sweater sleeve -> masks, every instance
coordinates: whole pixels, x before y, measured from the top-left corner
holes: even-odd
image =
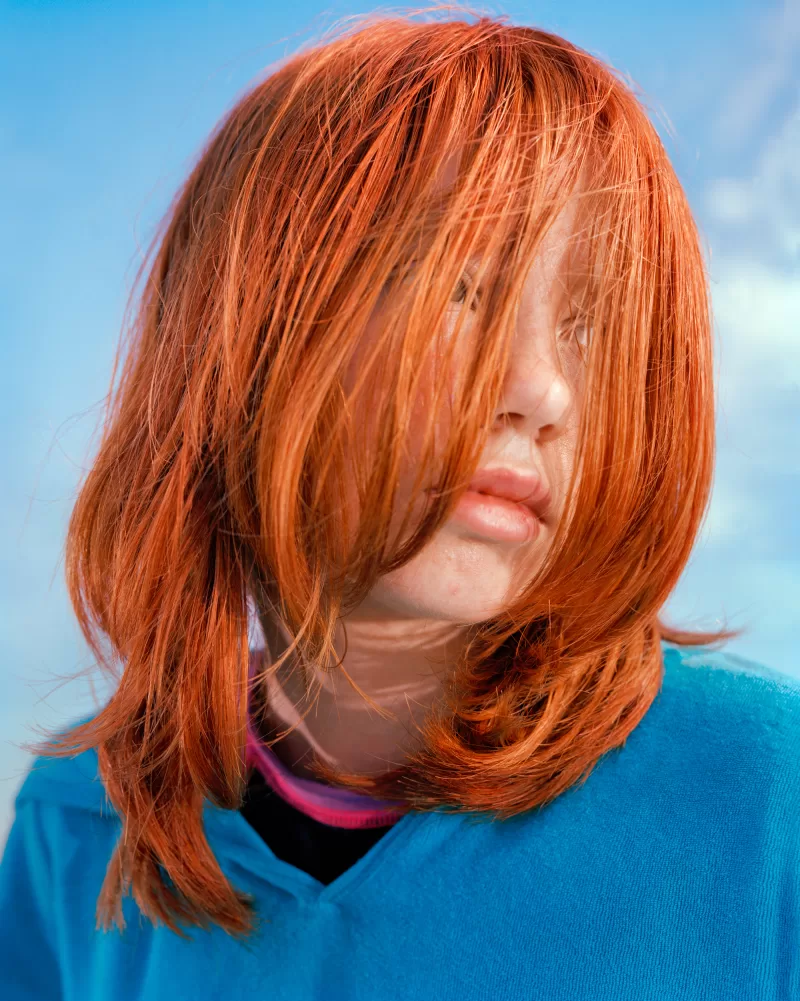
[[[49,913],[49,902],[52,898],[51,862],[45,835],[40,802],[27,799],[17,802],[15,818],[10,829],[0,865],[0,979],[3,1001],[58,1001],[63,997],[59,963]]]

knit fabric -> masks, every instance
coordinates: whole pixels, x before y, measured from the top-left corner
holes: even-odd
[[[502,998],[506,1001],[756,1001],[800,999],[800,681],[752,661],[704,648],[685,651],[665,644],[663,686],[644,718],[622,746],[605,753],[586,779],[543,806],[501,822],[483,814],[408,811],[361,858],[327,885],[278,857],[240,814],[205,802],[203,820],[209,844],[226,876],[253,900],[257,922],[253,936],[241,942],[218,928],[188,929],[186,939],[145,919],[130,895],[123,900],[124,932],[95,928],[95,905],[121,825],[105,796],[93,750],[68,759],[35,759],[15,800],[16,814],[0,865],[0,996],[5,1001],[156,1001],[181,998],[251,1001],[254,995],[276,1001],[398,1001]]]

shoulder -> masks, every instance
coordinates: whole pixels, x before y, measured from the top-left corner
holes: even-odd
[[[117,816],[108,801],[99,773],[97,752],[92,749],[71,756],[60,757],[36,756],[31,763],[14,801],[16,809],[24,803],[35,802],[65,807],[71,807],[107,816]],[[84,717],[75,723],[86,722]]]
[[[762,662],[725,651],[708,647],[684,648],[664,644],[664,672],[662,688],[658,698],[664,711],[677,723],[683,722],[715,731],[727,731],[729,737],[735,737],[732,728],[746,740],[759,739],[768,743],[800,740],[800,678],[782,672]]]
[[[800,680],[760,662],[711,647],[680,648],[664,645],[663,685],[647,713],[625,741],[623,758],[632,769],[657,785],[662,781],[682,790],[684,798],[705,798],[710,801],[722,796],[745,813],[775,808],[784,816],[797,805],[798,831],[800,822]]]

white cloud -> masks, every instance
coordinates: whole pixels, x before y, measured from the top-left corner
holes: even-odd
[[[708,512],[702,528],[700,541],[703,546],[709,545],[715,547],[729,545],[741,537],[742,526],[751,522],[755,512],[756,502],[750,493],[737,488],[723,479],[716,477]]]
[[[800,61],[800,0],[786,0],[781,7],[764,13],[760,21],[753,28],[752,35],[747,41],[746,55],[753,59],[749,66],[745,61],[742,70],[734,79],[729,99],[717,116],[712,129],[717,142],[727,145],[741,145],[750,139],[765,111],[782,89],[796,79],[797,66]]]
[[[720,386],[724,395],[738,403],[736,410],[746,421],[758,402],[766,412],[772,393],[800,386],[800,81],[795,67],[800,66],[800,0],[770,21],[776,51],[799,50],[794,67],[796,99],[772,125],[770,136],[748,138],[758,148],[747,175],[715,177],[706,185],[705,204],[710,223],[716,224],[710,266],[713,306],[718,328]],[[787,37],[779,43],[778,27],[784,29]],[[745,73],[744,87],[752,76]]]
[[[730,224],[741,224],[749,222],[753,218],[754,206],[752,186],[745,182],[732,178],[720,178],[711,182],[707,189],[706,202],[709,213],[718,221]]]
[[[794,107],[786,115],[773,134],[766,139],[750,176],[745,178],[721,177],[711,181],[706,190],[706,208],[713,221],[736,228],[746,227],[761,243],[770,247],[779,255],[800,260],[800,87]]]
[[[800,269],[782,270],[743,256],[721,259],[717,266],[712,268],[712,297],[715,316],[720,331],[719,346],[723,373],[739,378],[748,374],[752,376],[763,368],[769,376],[769,387],[800,383]]]
[[[722,164],[705,188],[701,224],[709,223],[711,295],[714,312],[718,429],[715,485],[697,553],[680,588],[683,610],[704,606],[727,613],[732,625],[748,625],[748,632],[730,645],[732,650],[800,676],[795,650],[800,574],[794,517],[800,457],[800,215],[800,0],[768,15],[752,32],[754,40],[742,49],[739,73],[719,117],[716,154]]]

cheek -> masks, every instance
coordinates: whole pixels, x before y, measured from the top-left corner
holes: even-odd
[[[551,480],[558,489],[557,494],[557,500],[563,501],[563,494],[567,487],[574,463],[581,416],[582,399],[576,394],[574,406],[567,420],[564,432],[554,444],[554,461],[556,465],[551,474]]]
[[[405,435],[407,459],[401,481],[401,498],[407,498],[410,494],[414,473],[421,463],[423,442],[428,425],[432,423],[431,446],[436,457],[443,456],[451,435],[453,423],[453,403],[459,387],[459,373],[465,370],[458,350],[454,351],[449,367],[441,345],[435,345],[427,357],[421,360],[417,370],[417,394],[411,404]],[[436,460],[424,486],[430,486],[440,471]]]

